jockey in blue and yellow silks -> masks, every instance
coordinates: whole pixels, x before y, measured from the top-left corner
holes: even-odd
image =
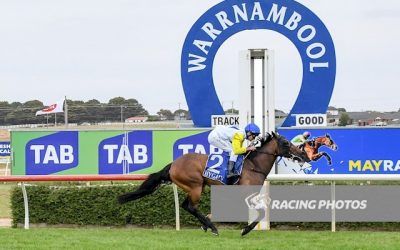
[[[233,176],[233,168],[239,154],[243,154],[249,151],[253,151],[257,148],[251,145],[246,148],[243,144],[245,139],[252,141],[260,134],[260,128],[253,123],[251,123],[246,126],[244,130],[239,129],[235,127],[218,126],[211,131],[208,137],[208,140],[210,144],[224,151],[229,153],[230,157],[228,167],[228,178]]]

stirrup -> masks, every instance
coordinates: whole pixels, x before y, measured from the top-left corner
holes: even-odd
[[[239,180],[240,176],[235,174],[236,175],[234,175],[231,177],[227,177],[227,179],[226,184],[229,185],[234,185]]]
[[[237,174],[236,174],[232,172],[227,174],[227,179],[237,176]]]

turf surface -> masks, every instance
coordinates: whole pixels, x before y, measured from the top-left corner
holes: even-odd
[[[73,229],[49,228],[35,228],[30,230],[18,229],[0,229],[0,249],[220,249],[335,249],[400,249],[400,234],[395,232],[345,231],[333,233],[326,231],[254,231],[245,237],[241,237],[239,230],[220,230],[220,236],[216,237],[208,233],[193,229],[186,229],[178,232],[173,230],[161,229],[109,229],[105,228],[93,229],[78,228]]]
[[[11,217],[10,198],[10,191],[13,186],[15,186],[15,184],[0,184],[0,218],[9,218]]]

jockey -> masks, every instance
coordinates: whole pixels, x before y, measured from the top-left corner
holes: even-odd
[[[233,169],[236,161],[239,154],[243,154],[247,152],[256,150],[255,146],[251,145],[246,148],[242,145],[245,139],[252,141],[260,134],[260,129],[255,123],[251,123],[246,126],[244,130],[239,129],[235,127],[222,126],[218,126],[211,131],[208,137],[208,142],[212,145],[224,151],[229,153],[230,157],[228,167],[228,178],[234,176]]]
[[[311,136],[311,133],[308,131],[306,131],[294,137],[291,141],[292,144],[302,149],[310,136]]]

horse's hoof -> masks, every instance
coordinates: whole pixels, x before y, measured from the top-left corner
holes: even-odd
[[[212,230],[212,234],[216,236],[219,236],[218,230],[214,229],[216,230]]]
[[[241,232],[241,236],[244,236],[250,232],[252,230],[250,230],[246,227],[242,229]]]
[[[205,227],[207,226],[202,225],[201,228],[204,232],[207,232],[208,228],[209,227]]]

